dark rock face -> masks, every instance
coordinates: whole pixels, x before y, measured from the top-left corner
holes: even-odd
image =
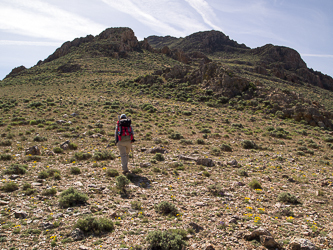
[[[81,44],[91,42],[94,38],[95,37],[91,35],[87,35],[89,36],[74,39],[72,42],[68,41],[66,42],[51,55],[46,59],[44,61],[40,61],[36,64],[39,65],[48,62],[52,61],[65,55],[69,53],[71,47],[79,47]]]
[[[184,38],[177,38],[168,36],[166,37],[151,36],[147,38],[149,43],[150,43],[156,48],[162,48],[166,45],[172,49],[177,48],[185,52],[189,52],[198,51],[205,53],[212,53],[218,51],[234,51],[238,49],[250,49],[243,44],[239,44],[235,41],[232,40],[222,32],[213,30],[211,31],[198,32]]]
[[[304,82],[316,86],[329,90],[333,91],[333,79],[330,77],[314,70],[308,69],[306,63],[302,59],[299,53],[295,50],[287,47],[279,46],[275,46],[271,44],[266,45],[252,50],[252,54],[262,57],[260,64],[255,69],[256,72],[260,74],[267,75],[267,69],[269,69],[272,74],[277,77],[291,82],[298,83]]]
[[[23,66],[18,66],[20,67],[17,67],[13,69],[12,70],[5,78],[5,79],[11,77],[13,77],[19,74],[20,72],[25,70],[27,68]]]
[[[52,61],[65,55],[68,54],[73,47],[78,47],[83,44],[88,44],[94,41],[97,43],[92,43],[88,50],[93,56],[97,56],[101,55],[106,56],[111,56],[115,58],[126,57],[128,52],[136,50],[141,50],[140,45],[132,29],[128,28],[109,28],[104,31],[95,37],[91,35],[85,37],[77,38],[70,42],[71,41],[66,42],[51,55],[43,61],[39,61],[37,65]],[[100,41],[107,40],[107,44]],[[68,72],[68,67],[65,67],[65,71]],[[69,68],[70,72],[73,72],[72,68]]]

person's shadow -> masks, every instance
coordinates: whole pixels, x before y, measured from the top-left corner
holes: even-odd
[[[147,177],[132,173],[128,173],[127,175],[126,173],[126,177],[135,185],[142,188],[150,188],[150,184],[151,182]]]

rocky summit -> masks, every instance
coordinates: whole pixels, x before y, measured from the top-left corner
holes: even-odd
[[[203,31],[183,38],[150,36],[139,42],[131,28],[110,28],[95,36],[90,35],[66,42],[52,54],[29,69],[23,66],[13,69],[0,84],[0,235],[1,249],[160,249],[164,250],[199,249],[209,250],[226,249],[333,249],[332,198],[333,176],[333,78],[308,68],[298,52],[293,49],[269,44],[252,49],[231,39],[220,31]],[[129,172],[123,173],[119,150],[115,143],[115,127],[121,113],[131,119],[135,139],[129,155]]]

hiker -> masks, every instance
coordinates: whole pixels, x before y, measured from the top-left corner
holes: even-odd
[[[123,171],[123,175],[129,172],[128,167],[129,153],[131,149],[131,144],[135,141],[134,137],[134,133],[131,124],[131,120],[127,118],[125,114],[122,114],[119,119],[116,126],[115,135],[115,140],[116,146],[118,143],[118,148],[119,148],[122,166]]]

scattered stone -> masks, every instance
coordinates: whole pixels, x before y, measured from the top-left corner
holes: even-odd
[[[38,182],[34,182],[30,184],[33,186],[42,186],[42,183]]]
[[[9,177],[9,178],[13,180],[17,179],[21,176],[17,175],[14,174]]]
[[[41,223],[39,226],[43,228],[44,230],[49,229],[55,228],[54,227],[53,223],[45,222],[47,223]]]
[[[98,133],[91,135],[90,138],[101,138],[103,135],[99,133]]]
[[[3,206],[10,204],[9,203],[9,202],[1,200],[0,201],[0,205]]]
[[[83,245],[80,245],[79,248],[81,250],[89,250],[92,249],[88,247]]]
[[[40,155],[41,153],[40,148],[39,150],[38,146],[32,146],[25,150],[25,154],[28,155]]]
[[[178,156],[180,160],[191,161],[197,161],[197,158],[190,157],[182,155],[180,155]]]
[[[237,219],[235,218],[231,218],[228,223],[231,224],[237,224]]]
[[[28,215],[25,211],[20,210],[18,211],[14,211],[14,214],[15,218],[25,219]]]
[[[197,165],[201,165],[209,167],[213,167],[214,165],[214,163],[212,159],[208,158],[198,158],[196,161]]]
[[[168,153],[166,152],[168,151],[163,148],[159,147],[156,147],[152,148],[146,151],[146,152],[151,153],[163,153],[161,154]]]
[[[318,249],[310,240],[302,238],[294,237],[296,238],[291,239],[288,250],[316,250]]]
[[[55,153],[52,151],[48,150],[45,152],[47,156],[55,156]]]
[[[234,159],[232,160],[228,162],[227,161],[227,165],[233,166],[237,166],[238,164],[238,162]]]
[[[62,124],[67,122],[63,120],[62,120],[57,120],[56,123],[58,124]]]
[[[286,180],[293,183],[297,181],[295,180],[291,177]]]
[[[74,241],[78,241],[84,239],[84,233],[78,228],[74,229],[71,233],[71,237],[72,237]]]
[[[147,162],[143,163],[140,163],[140,167],[143,168],[147,168],[151,166],[151,163]]]
[[[260,240],[260,236],[264,235],[267,236],[271,236],[270,232],[266,229],[262,227],[258,227],[260,228],[254,230],[248,234],[244,235],[244,239],[249,241],[254,240],[258,240],[258,241]]]
[[[280,249],[280,246],[275,240],[272,236],[266,235],[261,235],[260,238],[260,243],[265,247],[271,249],[269,248],[276,249]]]
[[[206,246],[204,249],[207,250],[215,250],[215,248],[211,245]]]
[[[198,206],[206,206],[207,204],[203,202],[196,202],[195,205]]]
[[[66,141],[60,145],[60,148],[64,149],[62,150],[67,150],[69,147],[70,141],[68,140]]]

